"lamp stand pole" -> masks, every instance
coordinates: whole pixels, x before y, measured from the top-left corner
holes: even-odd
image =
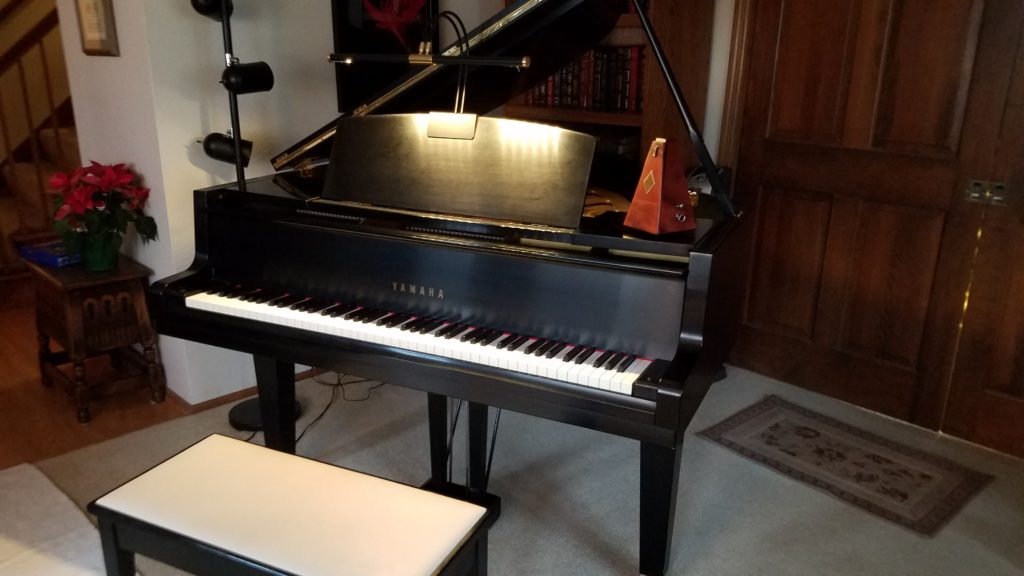
[[[240,192],[246,192],[246,185],[242,155],[241,145],[240,124],[238,112],[237,96],[234,91],[228,89],[232,136],[234,144],[236,175]],[[223,41],[225,53],[225,63],[228,68],[236,63],[233,52],[229,15],[229,3],[223,0],[221,4]]]

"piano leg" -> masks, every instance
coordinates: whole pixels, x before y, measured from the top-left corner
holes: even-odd
[[[433,393],[428,393],[428,422],[430,457],[430,466],[431,476],[426,487],[434,491],[442,491],[448,481],[447,474],[448,444],[448,397]]]
[[[266,447],[294,454],[296,441],[294,409],[295,399],[295,371],[294,364],[263,356],[253,355],[262,423]]]
[[[487,477],[486,473],[488,418],[488,406],[474,403],[468,403],[468,454],[467,488],[471,500],[480,500],[485,496],[487,489]]]
[[[481,404],[466,402],[468,426],[467,459],[468,466],[466,482],[463,493],[472,501],[482,501],[488,498],[486,491],[487,478],[486,469],[487,458],[488,406]],[[428,423],[430,450],[431,478],[425,486],[436,491],[444,492],[454,489],[447,474],[447,466],[449,450],[448,405],[448,398],[440,394],[428,393]]]
[[[663,575],[666,571],[671,542],[675,508],[676,490],[679,473],[681,446],[669,447],[641,441],[640,532],[640,573],[647,576]]]

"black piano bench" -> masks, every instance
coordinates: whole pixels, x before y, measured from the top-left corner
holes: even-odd
[[[134,576],[136,552],[197,575],[361,575],[426,576],[434,574],[486,576],[488,512],[483,507],[377,477],[257,446],[221,435],[211,435],[89,504],[89,511],[98,518],[107,575]]]

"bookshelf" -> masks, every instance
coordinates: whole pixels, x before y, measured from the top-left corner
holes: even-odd
[[[610,186],[615,191],[631,194],[641,167],[643,157],[654,138],[663,137],[680,141],[686,157],[683,164],[689,167],[697,164],[684,123],[680,117],[656,62],[650,57],[646,39],[636,14],[628,13],[622,15],[614,29],[595,51],[613,51],[635,47],[639,57],[638,66],[629,78],[635,88],[636,111],[599,109],[584,105],[570,98],[569,103],[539,102],[536,93],[519,95],[504,106],[504,113],[506,117],[549,123],[593,134],[599,138],[612,141],[599,143],[599,154],[603,150],[611,157],[611,170],[617,172],[618,184]],[[650,0],[647,12],[667,58],[682,88],[692,113],[699,119],[703,118],[708,78],[714,9],[714,0]],[[578,84],[587,82],[587,74],[580,72],[577,78],[571,72],[565,75]],[[578,70],[586,69],[589,57],[585,56],[573,65]],[[554,84],[553,78],[548,80],[549,87]]]

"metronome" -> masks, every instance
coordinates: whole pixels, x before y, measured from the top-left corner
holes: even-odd
[[[694,200],[688,188],[677,142],[657,137],[652,143],[647,156],[624,223],[625,226],[651,234],[666,234],[693,230],[697,226],[693,210]]]

